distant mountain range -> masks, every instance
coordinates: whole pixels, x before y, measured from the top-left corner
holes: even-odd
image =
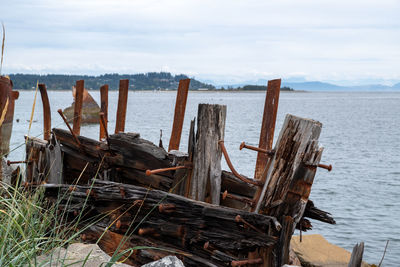
[[[37,81],[46,84],[48,89],[58,90],[63,89],[71,89],[77,80],[85,79],[85,87],[88,89],[97,89],[104,84],[109,84],[111,90],[118,89],[119,79],[130,79],[130,89],[137,90],[176,90],[180,79],[190,78],[183,74],[176,75],[166,72],[148,72],[150,73],[128,74],[106,74],[97,76],[79,75],[51,74],[44,75],[32,74],[11,74],[9,75],[14,84],[14,89],[34,89]],[[290,80],[287,82],[283,79],[282,87],[286,87],[301,91],[400,91],[400,82],[391,86],[377,84],[350,86],[337,85],[330,83],[315,81]],[[254,88],[248,90],[265,90],[264,88],[267,84],[268,80],[264,79],[260,79],[256,81],[247,81],[242,83],[226,85],[215,85],[215,83],[209,80],[203,82],[191,77],[190,89],[193,90],[205,89],[210,90],[226,89],[233,90],[237,89],[241,90],[245,90],[249,88]]]
[[[283,78],[282,87],[288,87],[298,91],[300,90],[303,91],[395,91],[400,90],[400,83],[395,84],[392,86],[390,86],[379,84],[360,85],[354,86],[347,86],[337,85],[329,83],[317,81],[301,82],[286,82]],[[265,85],[268,83],[268,80],[258,80],[253,82],[249,81],[232,85],[222,85],[223,88],[240,88],[248,84]]]

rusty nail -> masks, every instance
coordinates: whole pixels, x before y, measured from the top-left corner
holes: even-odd
[[[260,233],[264,233],[262,231],[251,224],[249,223],[245,220],[239,215],[238,214],[235,218],[235,221],[239,223],[240,222],[249,227],[255,231]]]
[[[174,170],[183,169],[189,168],[189,166],[176,166],[174,167],[166,168],[150,170],[146,170],[146,176],[150,176],[150,175],[162,172],[170,171]]]
[[[12,164],[18,164],[23,163],[28,164],[32,162],[30,161],[13,161],[7,160],[7,165],[10,166]]]
[[[138,233],[140,236],[145,235],[154,234],[156,232],[154,228],[140,228],[138,232]]]
[[[120,220],[119,219],[116,223],[116,228],[119,229],[120,229],[121,225],[122,224]]]
[[[268,156],[272,156],[276,153],[275,152],[274,150],[269,150],[256,147],[244,144],[246,143],[244,142],[243,141],[240,145],[239,149],[242,150],[244,148],[256,151],[267,154]]]
[[[126,193],[123,187],[120,187],[120,193],[123,199],[124,197],[125,199]]]
[[[78,146],[81,147],[81,144],[79,140],[75,134],[73,130],[69,124],[61,109],[57,109],[59,110],[57,112],[59,113],[63,120],[66,125],[67,126],[75,141]]]
[[[92,197],[96,198],[97,196],[94,190],[95,189],[87,189],[86,192],[87,197],[88,196],[92,196]]]
[[[175,212],[176,208],[177,207],[173,204],[160,204],[159,207],[159,212],[162,213],[170,213]]]
[[[135,200],[133,203],[133,205],[138,205],[136,204],[141,205],[142,205],[144,201],[142,200]]]
[[[82,240],[82,241],[86,241],[87,237],[86,234],[81,234],[81,236],[80,236]]]
[[[234,195],[231,194],[230,195],[226,189],[222,195],[222,199],[225,200],[227,198],[233,199],[241,202],[246,202],[244,203],[251,205],[252,207],[255,203],[255,201],[251,199],[238,197]]]
[[[74,191],[76,191],[76,187],[74,186],[69,186],[68,190],[71,192]]]
[[[330,163],[329,165],[323,164],[318,164],[318,167],[328,170],[329,172],[332,170],[332,166]]]
[[[233,261],[231,262],[231,266],[241,266],[251,264],[261,264],[263,262],[262,258],[257,258],[255,259],[250,259],[238,261]]]
[[[73,216],[77,216],[78,215],[78,211],[74,210],[73,214],[75,215]]]

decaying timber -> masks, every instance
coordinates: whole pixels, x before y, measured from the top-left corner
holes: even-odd
[[[309,198],[312,184],[324,150],[317,145],[322,123],[291,115],[287,115],[276,144],[272,148],[272,142],[279,97],[280,80],[269,81],[259,147],[253,147],[243,143],[241,147],[258,151],[257,164],[254,180],[235,172],[224,145],[226,106],[199,104],[197,123],[191,122],[187,152],[178,151],[180,142],[188,88],[190,80],[182,80],[179,86],[169,151],[144,139],[137,133],[125,133],[125,125],[129,80],[121,80],[120,86],[115,134],[109,134],[107,127],[108,88],[105,84],[101,89],[100,141],[81,136],[79,118],[73,130],[65,119],[69,130],[53,129],[50,136],[43,139],[27,137],[26,154],[26,179],[30,184],[44,187],[46,196],[51,200],[61,202],[60,206],[74,219],[76,213],[83,212],[84,219],[99,218],[89,229],[82,222],[80,227],[85,230],[82,239],[87,242],[95,242],[102,236],[99,244],[106,253],[112,254],[119,246],[120,240],[126,239],[122,249],[137,246],[154,246],[165,250],[141,249],[129,256],[127,262],[133,264],[143,264],[169,254],[175,254],[184,261],[187,266],[242,266],[249,264],[261,266],[280,266],[288,262],[290,240],[296,227],[303,231],[312,229],[309,219],[335,224],[329,213],[318,209]],[[232,172],[222,171],[220,159],[223,154]],[[75,117],[80,117],[81,108],[78,103],[74,108]],[[83,81],[76,84],[83,88]]]

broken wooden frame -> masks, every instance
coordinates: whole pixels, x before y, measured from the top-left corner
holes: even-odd
[[[27,148],[35,151],[26,161],[31,163],[27,169],[27,179],[30,184],[40,184],[45,178],[49,181],[58,181],[63,185],[44,185],[49,194],[55,194],[55,188],[64,190],[79,179],[77,190],[88,190],[87,185],[91,179],[96,178],[94,190],[89,192],[90,201],[89,206],[100,214],[101,207],[113,201],[124,205],[141,200],[148,210],[155,207],[155,202],[148,207],[143,195],[134,199],[128,197],[131,189],[136,193],[147,191],[151,199],[154,194],[166,195],[162,191],[175,193],[167,196],[182,202],[179,209],[175,203],[162,203],[157,214],[139,225],[127,215],[108,231],[110,238],[119,238],[128,225],[136,223],[137,231],[129,241],[133,244],[155,244],[159,242],[168,248],[190,253],[191,257],[184,257],[188,266],[197,266],[213,264],[218,266],[229,264],[237,266],[253,263],[265,266],[280,266],[287,262],[289,243],[295,227],[305,230],[310,229],[311,225],[305,216],[329,223],[335,223],[328,213],[309,205],[308,197],[323,150],[317,145],[321,126],[319,122],[288,115],[274,149],[270,146],[275,122],[278,97],[276,95],[278,81],[274,81],[271,88],[275,91],[272,102],[267,91],[266,110],[273,110],[275,114],[270,115],[260,136],[260,140],[266,138],[258,152],[268,159],[258,180],[253,180],[238,174],[221,171],[220,161],[224,148],[223,144],[226,107],[218,105],[199,105],[197,131],[193,120],[190,127],[188,153],[183,153],[175,150],[170,153],[135,134],[120,132],[124,129],[126,106],[126,99],[119,100],[117,117],[123,118],[116,127],[117,134],[107,136],[105,141],[98,141],[77,135],[72,131],[53,129],[51,138],[48,142],[28,137]],[[230,213],[230,221],[239,224],[238,233],[224,233],[227,243],[216,239],[215,233],[207,228],[220,224],[228,229],[235,226],[216,221],[209,216],[197,215],[203,222],[190,232],[187,228],[194,227],[193,216],[197,211],[193,203],[205,207],[206,201],[216,205],[219,214]],[[59,147],[59,157],[52,156],[62,170],[51,175],[51,159],[49,149]],[[263,236],[263,240],[274,240],[267,244],[258,243],[251,239],[252,231]],[[135,262],[146,263],[145,255],[156,256],[150,251],[130,259]],[[274,219],[267,224],[254,221],[255,216],[268,216]],[[184,112],[179,111],[175,118],[180,121],[172,126],[181,128]],[[81,193],[72,193],[76,202],[75,207],[64,207],[70,210],[79,206]],[[110,221],[104,220],[92,229],[106,229]],[[126,82],[120,86],[120,97],[126,93],[128,86]],[[102,244],[106,251],[111,251],[110,243]],[[176,140],[180,139],[180,131],[175,131]],[[249,247],[245,248],[241,245],[242,239]],[[96,236],[96,231],[91,231],[88,235]],[[105,118],[101,117],[104,130]],[[213,134],[201,134],[207,130]],[[186,97],[176,97],[185,101]],[[187,197],[200,201],[194,202]],[[43,173],[50,173],[47,178]],[[184,106],[177,101],[176,105]],[[155,188],[149,192],[147,188]]]

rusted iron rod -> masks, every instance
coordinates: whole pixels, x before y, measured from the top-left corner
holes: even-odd
[[[281,83],[281,79],[277,79],[268,81],[268,85],[267,90],[265,102],[263,116],[261,129],[259,143],[259,148],[270,150],[272,149],[273,140],[278,106],[280,90]],[[258,180],[262,179],[262,174],[267,164],[268,160],[268,155],[259,151],[257,158],[254,178]]]
[[[44,135],[44,140],[50,140],[51,126],[51,114],[50,105],[47,92],[46,85],[44,84],[39,84],[38,86],[40,91],[43,107],[43,114],[44,124],[43,122],[44,131],[43,129]]]
[[[168,151],[175,150],[179,150],[179,148],[184,119],[186,106],[189,87],[190,83],[190,79],[183,79],[179,81],[179,83],[175,107],[175,110],[173,124],[170,141],[169,144]]]
[[[240,222],[247,226],[248,227],[256,231],[256,232],[263,233],[263,231],[262,231],[251,224],[249,223],[245,220],[239,215],[238,214],[235,218],[235,221],[239,223]]]
[[[223,194],[222,192],[222,199],[225,200],[227,198],[233,199],[238,201],[243,202],[252,206],[256,204],[255,203],[252,199],[241,197],[236,196],[231,194],[230,195],[226,189]]]
[[[159,173],[169,171],[181,169],[186,169],[190,167],[188,166],[174,166],[176,167],[172,167],[159,169],[150,170],[146,170],[146,176],[150,176],[150,175]]]
[[[240,145],[239,149],[242,150],[244,148],[251,150],[258,151],[258,152],[267,154],[269,156],[273,156],[275,152],[274,150],[270,150],[259,148],[254,146],[246,145],[245,142],[242,142]]]
[[[57,109],[59,110],[57,111],[60,115],[68,128],[76,143],[80,148],[81,146],[81,144],[79,140],[75,134],[73,130],[69,124],[61,109]]]
[[[234,261],[231,262],[231,266],[235,267],[240,266],[248,265],[253,264],[259,264],[263,263],[263,262],[262,258],[258,258],[254,259],[250,259],[246,260]]]
[[[127,107],[128,93],[129,85],[129,81],[130,80],[126,79],[124,80],[120,80],[119,87],[119,94],[117,111],[116,120],[115,133],[124,132],[125,128],[126,114]]]
[[[76,82],[75,103],[74,108],[73,129],[74,134],[79,135],[80,135],[81,122],[82,114],[83,97],[84,91],[84,80],[79,80],[77,81]]]
[[[242,176],[236,171],[231,162],[228,154],[224,145],[224,141],[223,140],[219,140],[218,143],[221,149],[227,163],[230,169],[235,176],[236,177],[244,182],[248,183],[262,187],[263,185],[263,183],[259,181],[246,178]]]
[[[107,130],[108,116],[108,91],[109,87],[106,83],[106,85],[101,86],[100,90],[101,100],[101,106],[100,110],[103,115],[104,119],[103,123],[100,115],[100,141],[104,139],[106,136],[108,140],[108,136]]]
[[[10,166],[12,164],[19,164],[24,163],[28,164],[32,162],[30,161],[13,161],[7,160],[7,165]]]

